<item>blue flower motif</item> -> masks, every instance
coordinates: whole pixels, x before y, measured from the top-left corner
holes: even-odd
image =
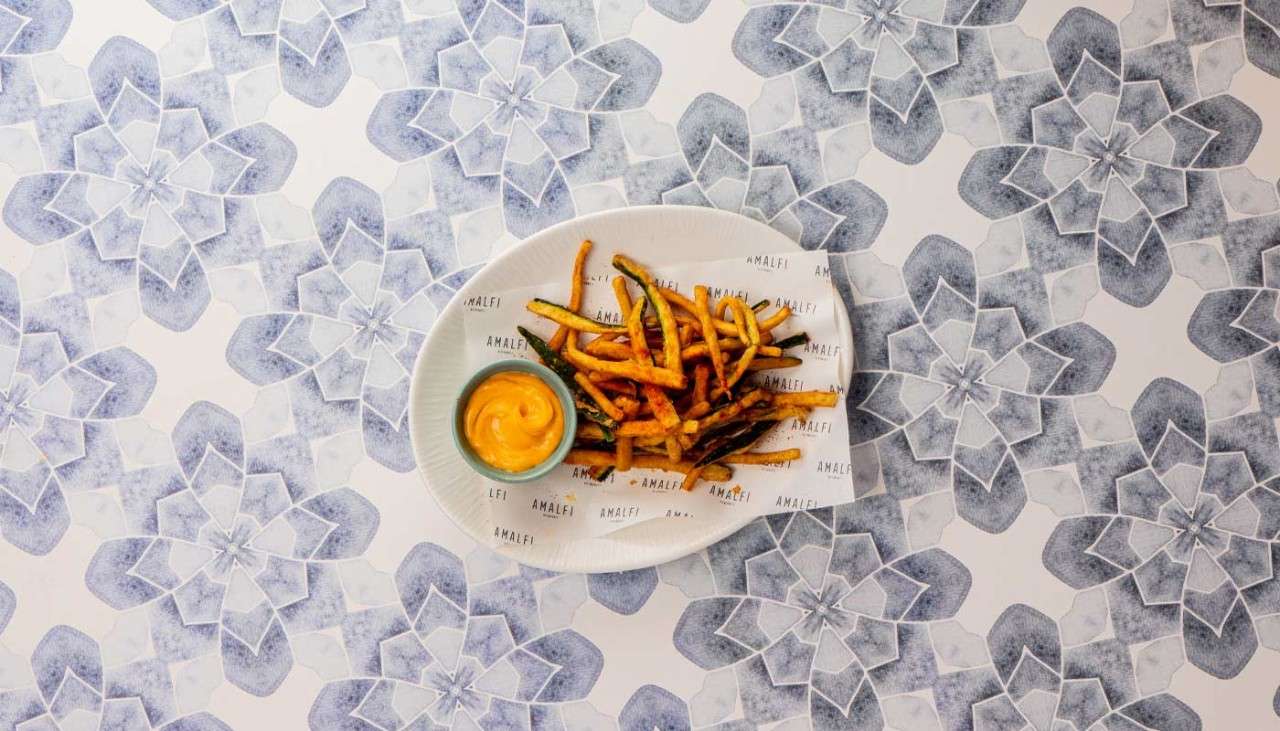
[[[171,433],[178,464],[144,468],[121,475],[118,491],[129,535],[104,542],[96,551],[84,575],[87,588],[107,605],[120,610],[146,605],[157,659],[170,664],[218,652],[226,679],[251,695],[266,696],[276,690],[294,666],[289,634],[338,626],[347,609],[335,562],[360,555],[375,535],[380,516],[372,503],[349,488],[320,489],[308,443],[294,434],[246,445],[238,418],[210,402],[197,402],[186,411]]]
[[[342,634],[353,677],[326,684],[313,703],[308,718],[310,728],[320,731],[338,728],[366,731],[389,729],[483,728],[488,729],[547,728],[568,726],[561,710],[589,695],[604,666],[604,656],[594,644],[573,629],[545,630],[538,584],[548,578],[540,572],[523,570],[516,574],[471,582],[460,558],[436,544],[420,543],[407,554],[394,575],[400,603],[350,613],[342,623]]]
[[[759,725],[808,714],[817,728],[841,728],[857,719],[871,728],[883,720],[879,697],[930,688],[938,678],[938,666],[927,623],[953,617],[970,591],[970,571],[952,555],[938,548],[910,552],[899,501],[881,494],[831,509],[775,515],[757,521],[693,559],[698,571],[710,573],[715,595],[693,599],[676,624],[673,640],[677,651],[705,671],[732,667],[747,722]]]
[[[55,49],[66,33],[74,13],[68,0],[0,0],[0,126],[23,123],[33,119],[41,104],[39,89],[27,57]]]
[[[857,180],[827,181],[816,132],[803,125],[753,137],[745,110],[721,96],[707,92],[694,99],[676,124],[680,154],[633,163],[623,179],[629,204],[671,204],[711,206],[748,215],[788,233],[805,248],[844,252],[869,248],[882,228],[889,211],[884,199]]]
[[[289,4],[271,0],[147,0],[160,12],[176,22],[203,16],[208,50],[214,67],[222,75],[231,75],[268,65],[277,66],[283,88],[292,96],[313,107],[326,107],[343,91],[352,74],[348,47],[394,37],[404,21],[400,0],[325,0],[320,3],[298,4],[299,9],[312,15],[291,17]]]
[[[842,673],[893,698],[893,706],[874,704],[874,690],[855,698],[847,709],[832,706],[824,700],[849,685],[848,680],[826,672],[834,658],[832,652],[813,661],[828,667],[815,673],[810,696],[818,699],[806,720],[815,731],[894,728],[993,729],[1114,728],[1192,729],[1201,727],[1201,719],[1188,705],[1166,692],[1150,692],[1159,685],[1157,662],[1139,663],[1128,648],[1112,638],[1066,645],[1067,632],[1056,621],[1026,604],[1007,607],[994,622],[983,646],[978,637],[970,635],[964,645],[954,641],[954,630],[937,633],[931,642],[956,670],[941,673],[929,639],[922,634],[911,649],[915,657],[892,659],[893,645],[868,643],[865,630],[847,632],[844,642],[859,658],[883,651],[891,662],[864,670]],[[691,704],[660,686],[648,685],[638,688],[624,706],[618,718],[621,731],[694,728]],[[747,729],[771,716],[752,716],[752,708],[763,707],[778,711],[777,701],[748,684],[743,701],[748,718],[698,728]],[[745,639],[741,632],[765,626],[769,619],[763,609],[724,626],[723,642],[731,647]],[[700,702],[704,721],[716,700],[723,715],[733,706],[727,699],[704,700],[710,681],[693,701]],[[794,682],[777,686],[785,691],[784,706],[803,698],[803,688]],[[788,670],[780,661],[764,661],[769,673]],[[909,690],[929,690],[930,698],[905,693]],[[739,671],[738,687],[749,674]]]
[[[411,88],[385,93],[372,112],[367,128],[369,141],[398,162],[428,157],[437,209],[448,215],[501,204],[508,229],[519,238],[574,216],[575,206],[570,186],[617,178],[626,171],[627,154],[616,113],[641,107],[650,98],[662,70],[658,58],[629,37],[601,43],[592,6],[586,3],[529,3],[494,0],[457,3],[456,12],[404,24],[398,37]]]
[[[733,40],[733,54],[752,71],[764,77],[789,76],[806,127],[817,132],[865,119],[869,121],[874,145],[888,156],[907,164],[921,163],[933,149],[944,131],[940,103],[990,93],[997,75],[987,28],[1014,20],[1025,0],[996,0],[992,2],[915,3],[898,0],[854,0],[850,4],[822,2],[772,2],[752,7],[739,25]]]
[[[1280,494],[1275,485],[1280,472],[1280,448],[1273,419],[1256,411],[1210,422],[1201,395],[1177,381],[1161,378],[1150,383],[1131,410],[1137,439],[1081,450],[1077,463],[1086,514],[1063,518],[1049,538],[1043,552],[1044,567],[1075,590],[1103,586],[1116,638],[1126,644],[1144,643],[1161,637],[1180,636],[1188,661],[1216,678],[1231,678],[1242,672],[1260,643],[1252,617],[1280,612],[1280,539]]]
[[[1026,268],[979,278],[973,254],[958,243],[936,235],[923,239],[908,256],[902,270],[907,296],[855,304],[851,309],[858,369],[850,385],[848,408],[855,463],[867,466],[858,488],[865,493],[882,483],[892,497],[907,499],[952,489],[957,514],[983,531],[998,533],[1010,527],[1028,501],[1022,472],[1074,462],[1083,444],[1072,405],[1075,397],[1096,392],[1109,374],[1116,357],[1114,345],[1101,333],[1082,321],[1055,326],[1042,276]],[[853,292],[845,291],[846,302],[856,302]],[[845,265],[833,259],[833,268]],[[844,274],[834,280],[848,282]]]
[[[339,177],[325,188],[311,210],[318,238],[271,247],[262,252],[259,264],[271,312],[243,319],[226,348],[227,363],[238,373],[258,386],[286,382],[299,435],[311,439],[359,428],[368,455],[387,467],[405,473],[414,465],[408,430],[409,377],[418,352],[436,316],[477,267],[461,268],[447,217],[432,210],[387,222],[379,194],[355,180]]]
[[[1174,32],[1178,40],[1188,45],[1203,45],[1223,39],[1243,36],[1245,56],[1250,63],[1275,77],[1280,76],[1280,13],[1273,4],[1258,2],[1231,4],[1214,3],[1210,0],[1170,0],[1169,6]]]
[[[85,633],[64,624],[49,630],[35,647],[29,661],[37,686],[0,691],[0,729],[82,728],[158,730],[163,731],[231,731],[231,727],[212,714],[200,711],[179,717],[173,679],[166,664],[152,657],[105,669],[99,644]]]
[[[1089,9],[1073,8],[1060,19],[1046,42],[1053,69],[1013,76],[997,81],[992,91],[1003,144],[978,150],[965,168],[958,185],[960,195],[970,207],[991,219],[1018,218],[1025,233],[1027,255],[1034,269],[1047,274],[1095,262],[1103,290],[1130,306],[1144,307],[1155,301],[1174,273],[1167,246],[1220,235],[1228,225],[1218,170],[1242,166],[1256,145],[1262,126],[1256,113],[1233,96],[1222,94],[1200,98],[1190,52],[1180,40],[1170,40],[1123,50],[1117,25]]]
[[[46,107],[35,113],[37,132],[47,165],[46,171],[21,178],[10,191],[2,209],[5,225],[37,247],[54,243],[63,247],[74,292],[80,297],[93,298],[136,287],[145,315],[175,332],[192,328],[212,299],[206,270],[254,261],[263,246],[263,234],[249,196],[279,189],[295,165],[296,147],[281,132],[264,123],[235,128],[226,78],[210,70],[162,80],[155,53],[129,38],[113,37],[102,46],[88,67],[93,97]]]
[[[1239,219],[1228,223],[1223,233],[1221,251],[1225,253],[1230,285],[1207,292],[1194,310],[1187,327],[1188,339],[1201,351],[1222,364],[1243,364],[1246,379],[1252,381],[1251,391],[1256,394],[1260,410],[1270,416],[1280,416],[1280,329],[1269,324],[1275,322],[1275,303],[1280,300],[1280,279],[1276,267],[1280,260],[1280,213]]]
[[[121,471],[121,459],[111,421],[138,414],[148,402],[156,382],[156,370],[133,350],[123,347],[95,350],[89,312],[84,299],[73,293],[22,303],[16,278],[0,269],[0,449],[5,457],[0,469],[0,535],[23,552],[44,555],[57,545],[71,523],[64,492],[96,489],[113,483]]]

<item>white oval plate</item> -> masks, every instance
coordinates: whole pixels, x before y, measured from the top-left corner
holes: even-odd
[[[640,206],[592,214],[548,228],[508,250],[475,274],[450,302],[433,327],[416,362],[410,393],[410,426],[414,452],[425,486],[447,515],[473,539],[488,546],[491,542],[485,480],[469,468],[452,443],[449,421],[456,396],[469,375],[464,362],[463,301],[474,292],[512,289],[534,285],[553,279],[567,279],[573,259],[582,239],[590,239],[596,244],[590,256],[608,258],[621,250],[648,264],[706,261],[799,249],[793,241],[768,226],[739,215],[709,208],[680,206]],[[543,545],[496,545],[497,552],[524,564],[553,571],[587,573],[628,570],[660,564],[695,552],[743,527],[751,518],[727,515],[723,518],[702,521],[657,519],[631,526],[603,537]],[[852,352],[851,328],[844,307],[837,307],[837,319],[848,354]]]

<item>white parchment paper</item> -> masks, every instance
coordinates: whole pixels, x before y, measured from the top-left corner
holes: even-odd
[[[602,483],[589,478],[586,468],[562,465],[537,482],[515,485],[493,482],[487,485],[494,543],[535,543],[604,535],[644,521],[659,519],[713,520],[734,513],[752,516],[845,503],[854,500],[844,399],[833,409],[816,409],[808,422],[785,421],[754,449],[761,451],[799,447],[803,455],[800,460],[777,466],[735,465],[732,479],[724,483],[701,481],[693,492],[681,491],[681,474],[640,469],[614,473]],[[769,313],[781,303],[790,306],[795,314],[774,333],[779,338],[804,330],[811,337],[808,345],[787,351],[804,359],[800,367],[756,373],[753,377],[775,391],[845,390],[840,378],[844,349],[836,319],[838,297],[831,285],[827,256],[824,252],[790,252],[674,266],[649,266],[661,284],[691,297],[694,284],[707,284],[714,299],[727,291],[750,302],[770,299]],[[515,328],[521,324],[548,340],[554,332],[555,325],[526,311],[525,304],[534,297],[567,303],[569,283],[566,279],[534,287],[474,294],[463,301],[467,348],[466,367],[472,370],[503,358],[537,359]],[[600,321],[619,322],[621,318],[609,281],[618,273],[602,255],[589,258],[582,313]],[[639,288],[629,282],[633,299],[640,297]]]

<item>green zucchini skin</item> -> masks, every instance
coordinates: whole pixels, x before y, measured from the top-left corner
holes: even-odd
[[[810,342],[810,338],[806,332],[800,332],[773,343],[777,348],[784,349],[804,345]]]
[[[594,327],[603,333],[624,334],[626,328],[588,318],[573,311],[560,304],[539,298],[535,298],[531,301],[543,307],[558,311],[568,318],[581,321],[583,327],[577,328],[583,331],[589,331],[588,324]],[[539,314],[535,308],[535,314]]]
[[[544,362],[565,384],[576,397],[582,395],[581,388],[574,379],[575,368],[552,349],[546,342],[523,326],[518,326],[517,330]],[[593,404],[587,404],[575,398],[577,411],[589,420],[599,425],[604,430],[607,441],[613,442],[613,431],[618,426],[617,422]]]
[[[615,466],[610,465],[600,468],[594,467],[589,470],[589,473],[593,480],[597,482],[603,482],[608,479],[611,474],[615,471]]]
[[[725,440],[724,443],[708,452],[695,463],[695,467],[705,466],[732,454],[747,450],[780,422],[776,420],[766,420],[752,423],[750,427],[731,438]]]

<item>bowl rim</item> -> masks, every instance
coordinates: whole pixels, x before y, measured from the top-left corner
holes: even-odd
[[[522,358],[507,358],[484,365],[470,376],[459,391],[454,403],[451,428],[454,443],[464,460],[472,469],[485,478],[506,483],[525,483],[543,477],[563,461],[572,447],[575,438],[577,423],[576,408],[572,394],[563,380],[545,365]],[[478,457],[467,442],[462,424],[466,403],[476,388],[491,375],[508,370],[533,374],[551,388],[560,402],[564,424],[560,441],[555,450],[543,461],[531,468],[520,472],[510,472],[491,466]]]

